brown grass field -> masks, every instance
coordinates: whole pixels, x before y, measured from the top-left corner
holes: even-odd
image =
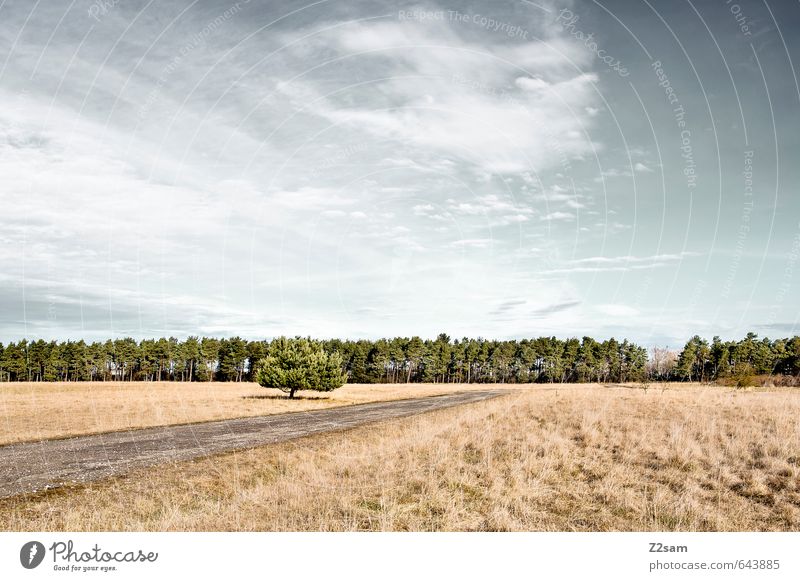
[[[0,528],[7,530],[140,530],[163,531],[227,530],[316,531],[388,530],[651,531],[800,531],[800,394],[797,390],[739,391],[724,387],[664,385],[646,389],[594,386],[536,386],[514,390],[502,398],[383,423],[139,472],[82,487],[0,501]]]
[[[111,382],[55,382],[51,383],[21,382],[17,383],[0,383],[0,445],[22,441],[28,441],[138,428],[318,409],[344,405],[436,395],[461,390],[486,388],[479,385],[437,384],[349,385],[329,393],[301,392],[292,402],[278,389],[265,389],[254,383]]]

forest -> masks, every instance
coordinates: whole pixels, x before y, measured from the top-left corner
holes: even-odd
[[[433,340],[418,337],[369,340],[349,340],[331,339],[317,341],[329,352],[337,352],[342,356],[349,383],[372,383],[446,382],[451,383],[529,383],[664,381],[712,381],[735,377],[740,382],[754,376],[784,376],[788,379],[800,379],[800,337],[772,340],[750,333],[740,341],[723,341],[716,337],[710,342],[698,336],[692,337],[680,351],[656,348],[649,350],[628,341],[544,337],[518,340],[454,339],[443,333]],[[189,337],[182,341],[175,338],[137,340],[124,338],[101,342],[25,340],[0,345],[0,381],[252,381],[258,361],[268,355],[272,341],[231,338]]]

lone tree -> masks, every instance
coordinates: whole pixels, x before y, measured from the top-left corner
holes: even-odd
[[[308,339],[298,338],[290,339],[282,337],[272,342],[268,354],[260,363],[255,379],[262,387],[279,389],[289,394],[289,398],[294,398],[295,393],[300,390],[331,391],[344,385],[347,377],[342,368],[343,361],[338,352],[326,353],[321,344]]]

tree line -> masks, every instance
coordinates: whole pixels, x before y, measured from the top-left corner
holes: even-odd
[[[765,338],[759,339],[755,333],[748,333],[744,339],[737,341],[723,341],[717,336],[710,342],[698,336],[691,337],[677,357],[674,374],[680,379],[702,382],[728,378],[745,378],[755,375],[782,375],[800,377],[800,337],[772,340]]]
[[[746,374],[800,376],[800,337],[772,340],[749,334],[741,341],[722,341],[716,336],[710,343],[696,335],[678,352],[656,348],[649,351],[629,341],[545,337],[505,341],[466,338],[453,340],[444,333],[432,340],[417,337],[370,340],[346,340],[334,339],[313,341],[329,353],[338,353],[349,382],[358,383],[456,382],[461,383],[526,383],[666,381],[670,380],[709,381]],[[25,340],[0,345],[0,381],[254,381],[259,361],[269,356],[271,347],[281,339],[249,341],[238,337],[229,338],[189,337],[182,341],[175,338],[137,340],[125,338],[101,342]]]

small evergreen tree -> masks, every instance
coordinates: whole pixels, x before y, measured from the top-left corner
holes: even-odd
[[[256,377],[257,382],[263,387],[279,389],[289,394],[289,398],[294,398],[295,393],[300,390],[331,391],[342,386],[346,381],[346,375],[343,369],[343,361],[338,352],[327,353],[320,343],[301,338],[289,339],[282,337],[272,342],[269,347],[269,354],[261,361]]]

